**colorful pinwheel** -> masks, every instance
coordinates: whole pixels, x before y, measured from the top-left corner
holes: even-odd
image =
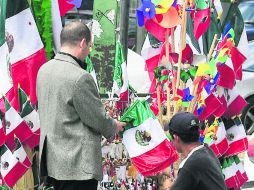
[[[154,18],[156,13],[155,9],[155,5],[150,1],[152,0],[142,0],[142,4],[141,6],[137,8],[136,13],[138,21],[138,24],[140,27],[144,25],[145,17],[147,18],[145,19],[150,19]]]

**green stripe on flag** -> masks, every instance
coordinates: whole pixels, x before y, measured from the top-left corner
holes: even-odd
[[[5,40],[5,24],[6,10],[7,0],[0,0],[0,47],[4,44]]]
[[[29,8],[29,4],[28,4],[27,0],[8,0],[7,2],[7,6],[6,19],[7,19],[19,13],[28,8]]]
[[[6,151],[7,153],[8,149],[5,144],[0,148],[2,150],[0,152],[2,153],[0,154],[1,156],[5,154]]]
[[[115,65],[114,70],[113,80],[117,82],[118,88],[121,88],[123,84],[122,77],[122,70],[121,66],[125,61],[123,50],[123,48],[120,42],[117,42],[116,45],[115,61]]]
[[[11,107],[11,106],[9,102],[6,97],[4,97],[5,107],[6,113]]]
[[[85,62],[87,66],[86,71],[90,73],[94,70],[93,64],[90,58],[88,56],[85,58]]]
[[[23,103],[23,108],[21,113],[20,111],[20,116],[23,118],[31,113],[34,109],[31,104],[29,100],[27,102],[26,101],[24,105]]]
[[[19,86],[18,91],[19,104],[20,108],[19,106],[20,112],[22,112],[24,104],[27,102],[28,98],[26,94],[23,90],[23,88],[22,90]]]
[[[15,137],[16,146],[14,151],[18,150],[22,145],[21,145],[20,141],[16,138]]]
[[[149,106],[149,104],[145,101],[136,100],[127,110],[123,115],[120,120],[120,121],[125,122],[131,125],[132,127],[129,126],[129,128],[136,127],[142,124],[143,122],[149,118],[155,118],[155,117]],[[127,125],[127,129],[125,126],[125,130],[127,130],[128,126]]]

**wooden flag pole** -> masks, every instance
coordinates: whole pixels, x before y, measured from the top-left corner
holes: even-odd
[[[194,112],[195,106],[197,99],[197,92],[199,84],[199,81],[194,87],[192,91],[193,97],[194,95],[193,101],[191,101],[189,106],[188,109],[189,112]],[[218,38],[218,34],[215,34],[213,39],[211,47],[209,51],[209,53],[207,59],[209,62],[212,56],[212,54],[215,48],[217,39]]]
[[[166,82],[167,86],[166,84],[167,98],[167,120],[171,119],[170,118],[170,112],[171,108],[170,103],[170,95],[169,80],[170,80],[169,78],[167,84]],[[169,29],[167,29],[166,34],[166,41],[165,39],[166,45],[166,64],[170,64],[169,61]]]
[[[181,33],[181,38],[179,46],[179,52],[178,63],[177,74],[175,90],[173,94],[173,97],[175,97],[177,89],[179,88],[180,81],[180,77],[182,61],[182,52],[186,45],[186,32],[187,16],[186,7],[187,1],[185,0],[183,2],[182,16]],[[175,101],[174,112],[174,114],[178,111],[177,104]]]

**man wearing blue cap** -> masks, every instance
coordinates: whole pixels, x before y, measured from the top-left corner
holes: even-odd
[[[171,189],[172,190],[227,190],[221,170],[219,161],[213,151],[206,145],[201,144],[199,140],[200,135],[199,132],[199,128],[200,124],[198,118],[194,114],[187,112],[181,112],[174,115],[171,120],[167,128],[172,137],[172,142],[176,148],[179,153],[182,153],[184,160],[180,163],[179,167],[178,176]]]

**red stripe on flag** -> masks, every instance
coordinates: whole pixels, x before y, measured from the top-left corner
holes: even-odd
[[[226,156],[229,156],[236,155],[247,150],[248,148],[248,139],[246,138],[242,139],[241,139],[234,142],[229,145],[229,148],[226,153]]]
[[[151,173],[155,174],[159,172],[167,167],[173,163],[178,159],[178,156],[175,149],[170,142],[166,139],[160,144],[151,150],[139,156],[131,158],[132,162],[140,173],[145,176]]]
[[[73,8],[74,8],[75,5],[68,3],[67,0],[58,0],[59,8],[60,12],[60,16],[64,16],[67,12]]]
[[[224,114],[225,117],[230,118],[234,116],[239,115],[243,109],[247,104],[246,100],[241,96],[239,94],[232,102],[229,106],[228,104],[228,107],[225,113]]]
[[[33,133],[32,132],[32,131],[28,125],[24,120],[23,122],[19,124],[14,131],[15,134],[20,141],[22,143],[31,137]]]
[[[21,87],[25,92],[26,94],[30,96],[31,103],[34,104],[37,102],[36,91],[36,80],[38,71],[41,66],[42,65],[47,61],[45,52],[44,48],[24,59],[17,62],[13,64],[12,65],[11,71],[12,75],[14,90],[14,94],[15,100],[13,104],[12,104],[15,109],[18,110],[18,85],[19,83]]]
[[[210,146],[211,149],[213,150],[217,157],[221,157],[224,153],[225,154],[229,147],[228,143],[227,138],[224,138],[222,141],[216,144],[215,143]]]
[[[37,146],[39,145],[40,139],[40,129],[39,129],[34,133],[33,134],[30,138],[23,142],[23,144],[26,144],[27,145],[32,149]]]
[[[11,170],[4,178],[5,183],[10,187],[13,188],[13,187],[21,177],[25,174],[28,169],[28,168],[23,165],[19,162],[11,169]]]

